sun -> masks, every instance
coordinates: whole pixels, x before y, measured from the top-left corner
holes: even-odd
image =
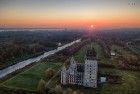
[[[95,25],[91,24],[89,27],[89,31],[91,32],[95,32]]]
[[[94,27],[91,23],[90,27],[93,28]]]

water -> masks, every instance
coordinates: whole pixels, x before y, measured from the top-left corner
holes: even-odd
[[[67,47],[68,47],[74,44],[75,43],[77,43],[81,41],[81,39],[79,39],[77,40],[72,42],[57,48],[57,49],[52,50],[44,53],[44,54],[41,55],[33,58],[28,59],[18,63],[8,67],[1,70],[0,71],[0,78],[1,78],[19,69],[23,68],[28,65],[32,63],[40,61],[40,60],[49,56],[56,53],[57,52],[58,52],[66,48]]]

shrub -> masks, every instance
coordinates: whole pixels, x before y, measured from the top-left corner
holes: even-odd
[[[49,94],[56,94],[54,89],[51,88],[48,93]]]
[[[56,85],[55,90],[54,88],[55,94],[62,94],[63,90],[61,86],[60,85]]]
[[[72,94],[73,90],[70,88],[67,89],[67,94]]]
[[[76,91],[75,91],[71,94],[80,94]]]
[[[53,68],[48,68],[45,72],[46,77],[49,78],[53,77],[55,73],[55,70],[51,69]]]
[[[45,90],[46,94],[50,94],[51,90],[52,91],[49,85],[46,83],[45,88]]]
[[[72,94],[85,94],[79,90],[76,90],[75,92],[74,90]]]
[[[45,94],[45,81],[42,79],[41,79],[38,84],[37,89],[38,94]]]

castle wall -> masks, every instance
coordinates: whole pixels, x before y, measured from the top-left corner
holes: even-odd
[[[92,87],[96,88],[97,86],[97,69],[98,65],[97,67],[97,61],[95,60],[85,60],[85,66],[84,79],[84,84],[83,82],[84,86],[88,87]]]
[[[98,69],[97,60],[87,60],[86,58],[85,63],[86,64],[82,64],[74,63],[72,62],[68,69],[66,71],[66,68],[64,67],[61,72],[61,83],[64,85],[69,84],[73,84],[82,85],[86,87],[91,87],[96,88],[97,86],[97,71]]]

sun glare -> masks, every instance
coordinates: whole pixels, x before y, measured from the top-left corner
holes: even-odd
[[[92,25],[89,27],[93,28],[95,26]]]

